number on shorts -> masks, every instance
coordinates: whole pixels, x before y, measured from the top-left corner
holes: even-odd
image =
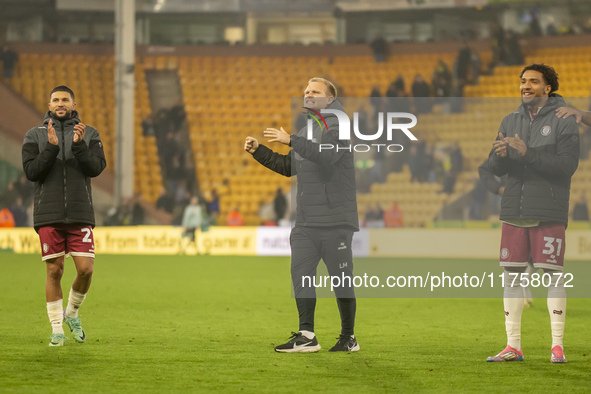
[[[90,238],[92,231],[91,233],[91,229],[87,228],[82,228],[81,231],[85,233],[87,233],[86,234],[83,239],[83,242],[87,243],[91,243],[92,241]]]
[[[556,252],[556,256],[560,256],[561,249],[562,245],[562,239],[558,238],[548,237],[544,237],[544,241],[546,241],[545,248],[542,252],[544,254],[550,255],[554,253],[555,249],[553,243],[555,240],[557,245]]]

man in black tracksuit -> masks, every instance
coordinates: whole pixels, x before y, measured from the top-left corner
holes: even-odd
[[[351,251],[353,233],[359,230],[356,197],[356,190],[353,154],[350,150],[350,141],[338,139],[338,121],[336,115],[324,113],[325,122],[313,123],[312,140],[308,140],[307,127],[302,128],[297,135],[290,135],[282,129],[267,129],[263,134],[273,142],[279,142],[291,146],[292,150],[286,155],[275,153],[252,137],[247,137],[245,148],[259,163],[284,176],[297,176],[297,209],[295,226],[292,230],[290,239],[292,255],[291,260],[291,274],[299,317],[299,332],[293,334],[291,340],[274,348],[278,352],[315,352],[321,349],[314,333],[314,316],[316,297],[314,286],[306,279],[315,277],[318,263],[322,258],[331,278],[353,278],[352,249]],[[356,307],[355,293],[351,282],[342,281],[340,286],[334,287],[341,318],[342,331],[337,344],[329,351],[358,351],[359,347],[354,335],[354,326]],[[305,91],[305,106],[310,112],[318,114],[322,109],[345,110],[336,99],[336,89],[332,83],[322,78],[311,78]]]
[[[63,346],[65,341],[62,325],[65,320],[77,342],[84,342],[86,337],[78,316],[78,309],[84,300],[91,283],[94,260],[94,243],[92,231],[95,221],[90,178],[98,176],[106,166],[102,144],[97,130],[80,122],[72,89],[62,85],[53,89],[50,95],[49,110],[46,114],[43,125],[29,130],[25,137],[22,149],[23,168],[28,180],[35,182],[34,205],[34,226],[40,238],[43,259],[47,269],[46,292],[47,309],[53,332],[50,338],[50,346]],[[72,255],[78,273],[71,288],[65,314],[63,308],[61,282],[64,266],[64,258]]]
[[[505,322],[508,341],[506,348],[495,356],[487,358],[488,362],[521,361],[525,358],[521,349],[521,316],[524,304],[523,299],[522,279],[534,286],[543,282],[536,281],[535,274],[529,277],[524,273],[530,258],[535,268],[544,270],[544,277],[551,279],[548,288],[548,307],[550,316],[552,336],[551,363],[565,363],[563,345],[566,305],[566,295],[562,276],[565,246],[565,230],[568,220],[569,201],[571,178],[578,167],[579,155],[579,131],[574,117],[563,119],[557,115],[566,102],[554,92],[558,89],[558,76],[553,68],[543,64],[532,64],[522,71],[520,88],[522,104],[517,111],[504,117],[488,161],[488,167],[493,174],[500,177],[508,175],[502,197],[500,218],[503,222],[500,261],[505,270],[504,281],[504,306]]]

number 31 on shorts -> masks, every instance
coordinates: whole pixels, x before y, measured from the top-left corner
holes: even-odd
[[[556,256],[560,256],[562,245],[563,240],[559,238],[549,237],[544,237],[545,244],[542,253],[548,255],[552,255],[556,250]],[[556,244],[556,247],[553,245]]]

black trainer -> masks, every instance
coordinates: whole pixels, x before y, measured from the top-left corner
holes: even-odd
[[[355,335],[348,336],[344,335],[340,335],[336,344],[328,352],[334,352],[343,351],[348,352],[359,351],[360,347],[356,340]]]
[[[292,335],[287,343],[275,347],[275,352],[296,353],[301,353],[318,352],[321,348],[315,336],[313,339],[309,339],[300,332],[296,333],[292,332]]]

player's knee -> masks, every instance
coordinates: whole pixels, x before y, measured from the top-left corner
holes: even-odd
[[[63,265],[58,264],[54,263],[49,263],[48,261],[47,266],[47,276],[52,279],[59,280],[60,280],[63,274]]]
[[[93,265],[87,265],[80,267],[77,271],[79,277],[86,279],[91,278],[93,274]]]

